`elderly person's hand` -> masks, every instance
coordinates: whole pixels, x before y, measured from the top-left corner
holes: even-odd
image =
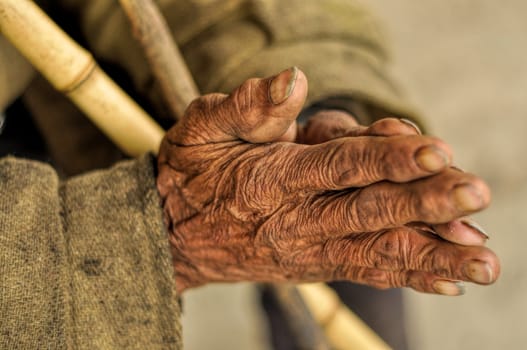
[[[390,137],[388,136],[421,135],[421,130],[416,124],[409,120],[405,119],[386,118],[379,120],[368,127],[360,125],[354,117],[348,113],[341,110],[325,109],[312,114],[305,126],[293,124],[286,134],[282,135],[278,140],[309,144],[318,144],[342,137],[373,136]],[[436,234],[449,241],[464,245],[485,245],[488,237],[481,227],[469,217],[463,217],[443,224],[429,225],[422,223],[409,223],[410,226]],[[458,168],[451,167],[455,170],[462,171]]]
[[[304,145],[287,142],[272,142],[294,132],[293,124],[304,103],[307,91],[307,80],[301,71],[290,69],[273,78],[249,80],[230,95],[211,94],[194,101],[181,121],[168,132],[163,142],[158,160],[159,174],[157,183],[163,202],[166,224],[169,229],[178,291],[211,282],[244,281],[300,281],[349,280],[378,287],[408,286],[420,291],[456,295],[462,293],[456,281],[470,281],[482,284],[493,283],[499,274],[499,262],[494,253],[481,245],[484,239],[470,231],[457,228],[463,223],[456,219],[485,207],[489,201],[488,187],[477,177],[450,168],[451,150],[441,140],[416,134],[412,127],[393,119],[376,123],[369,128],[357,127],[349,131],[349,136],[314,145]],[[440,235],[450,236],[445,240],[424,230],[418,222],[425,222]]]

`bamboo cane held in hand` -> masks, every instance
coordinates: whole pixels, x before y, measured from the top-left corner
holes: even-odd
[[[333,349],[323,329],[318,322],[313,316],[312,312],[295,286],[291,284],[263,284],[263,288],[272,293],[272,297],[276,300],[281,311],[294,339],[294,343],[299,349],[320,350],[328,350]]]
[[[389,350],[390,348],[381,338],[358,317],[345,306],[341,302],[337,294],[324,284],[320,283],[314,284],[306,284],[298,285],[297,289],[315,318],[324,330],[326,336],[330,341],[335,349],[349,350],[356,349],[381,350]]]
[[[176,120],[183,115],[186,108],[191,101],[199,96],[198,89],[170,32],[167,23],[157,7],[153,2],[146,0],[118,0],[131,24],[134,36],[141,45],[151,68],[153,75],[160,84],[163,97],[171,112],[171,116]]]
[[[58,90],[65,94],[118,146],[130,156],[138,156],[148,151],[157,153],[164,131],[125,93],[100,69],[90,54],[76,43],[53,22],[32,0],[0,0],[0,31],[50,82]]]

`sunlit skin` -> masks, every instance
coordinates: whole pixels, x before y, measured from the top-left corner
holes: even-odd
[[[489,189],[481,179],[452,167],[452,149],[438,138],[422,135],[412,123],[392,118],[380,120],[368,127],[358,125],[352,117],[342,111],[323,111],[314,116],[305,127],[297,127],[295,119],[303,107],[307,93],[307,77],[297,68],[287,70],[274,77],[248,80],[229,95],[213,94],[203,96],[190,105],[183,119],[168,132],[162,144],[158,162],[157,186],[163,202],[165,222],[169,231],[178,292],[211,282],[256,281],[314,281],[347,280],[379,288],[408,287],[424,292],[451,295],[464,294],[463,281],[485,284],[493,283],[499,276],[500,268],[497,256],[485,246],[486,236],[466,215],[485,209],[491,199]]]

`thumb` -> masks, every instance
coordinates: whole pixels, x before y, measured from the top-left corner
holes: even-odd
[[[211,94],[197,99],[188,108],[183,119],[176,126],[175,135],[179,144],[187,145],[242,140],[254,143],[262,143],[274,141],[284,134],[295,121],[303,106],[307,95],[307,80],[303,72],[296,67],[292,67],[274,76],[262,79],[250,79],[246,81],[229,95]]]

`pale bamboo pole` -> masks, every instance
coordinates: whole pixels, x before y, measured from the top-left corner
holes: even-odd
[[[181,117],[190,101],[199,96],[199,91],[186,64],[177,64],[184,61],[183,57],[173,39],[165,19],[155,4],[148,0],[119,0],[131,24],[134,36],[141,45],[153,74],[156,79],[160,84],[162,95],[171,112],[171,116],[176,120]]]
[[[337,294],[324,284],[320,283],[314,284],[303,284],[297,286],[300,294],[318,322],[323,328],[326,335],[335,349],[340,350],[364,349],[373,350],[387,350],[391,348],[372,330],[363,321],[344,305],[341,302]]]
[[[76,43],[53,22],[32,0],[0,0],[0,31],[50,82],[56,89],[64,93],[118,146],[128,155],[138,156],[145,152],[157,152],[164,133],[160,126],[100,69],[91,55]]]
[[[323,329],[314,317],[312,312],[302,296],[293,284],[265,284],[263,287],[272,292],[273,297],[275,298],[281,310],[295,340],[294,342],[300,349],[319,350],[327,350],[334,349]]]

